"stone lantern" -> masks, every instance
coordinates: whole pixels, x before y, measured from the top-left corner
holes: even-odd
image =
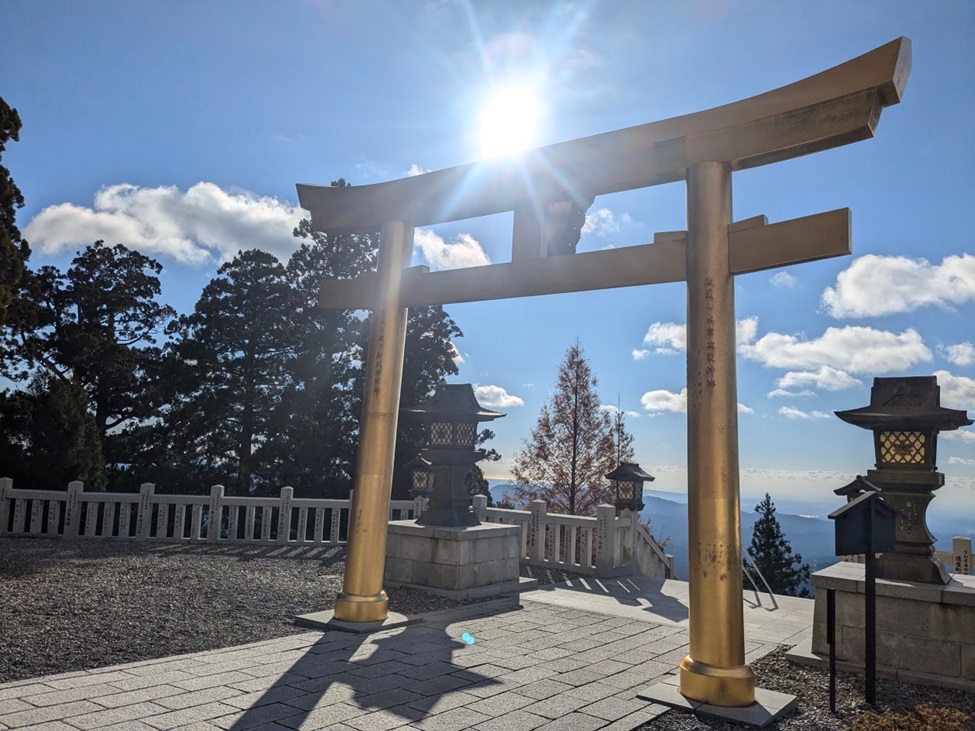
[[[434,473],[431,463],[422,457],[419,456],[404,465],[404,469],[409,473],[411,481],[410,495],[414,500],[422,499],[422,507],[418,514],[426,510],[434,484]]]
[[[643,482],[654,481],[655,477],[647,473],[636,463],[620,462],[616,468],[604,476],[612,481],[615,489],[615,498],[614,503],[618,514],[624,511],[640,512],[644,507],[643,498]]]
[[[965,411],[945,408],[940,405],[940,389],[934,376],[928,377],[875,378],[869,406],[835,413],[843,421],[873,431],[876,463],[876,469],[868,471],[867,481],[878,488],[884,500],[897,511],[896,546],[893,552],[884,553],[879,563],[878,577],[892,579],[941,584],[949,583],[950,577],[941,562],[934,557],[934,537],[927,528],[926,512],[934,491],[944,485],[944,474],[937,471],[936,460],[937,436],[940,431],[953,430],[972,423]]]
[[[426,447],[420,456],[432,469],[432,490],[428,507],[415,522],[419,525],[430,526],[469,527],[481,525],[471,506],[471,498],[465,488],[465,479],[473,464],[482,457],[475,449],[478,422],[494,420],[505,415],[482,408],[476,400],[471,384],[442,384],[427,402],[421,406],[402,409],[403,413],[417,416],[426,425]],[[413,476],[415,485],[423,471],[414,465]]]

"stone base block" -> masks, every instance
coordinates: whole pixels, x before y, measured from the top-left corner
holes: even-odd
[[[471,527],[452,527],[420,526],[411,521],[390,521],[388,531],[384,582],[390,585],[411,585],[444,592],[451,596],[459,597],[464,592],[467,597],[488,596],[519,590],[519,565],[522,530],[520,526],[489,524]]]
[[[637,698],[667,706],[673,709],[748,725],[761,729],[797,709],[798,704],[795,696],[759,688],[755,688],[755,702],[746,707],[724,707],[701,703],[687,698],[679,692],[679,676],[669,676],[660,682],[637,692]]]
[[[361,634],[368,634],[423,621],[419,618],[409,618],[405,615],[394,612],[389,612],[386,620],[374,622],[350,622],[334,619],[334,609],[297,616],[294,621],[296,625],[304,627],[326,631],[333,630]]]
[[[956,575],[949,585],[877,579],[876,640],[878,675],[953,688],[975,689],[975,577]],[[836,655],[839,666],[848,671],[863,673],[865,633],[865,567],[861,564],[843,562],[813,574],[812,581],[816,589],[813,635],[809,653],[812,657],[828,658],[829,648],[826,633],[826,604],[827,588],[836,590]]]

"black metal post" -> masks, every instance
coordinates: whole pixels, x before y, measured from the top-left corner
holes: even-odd
[[[867,522],[866,546],[868,550],[865,556],[865,695],[867,703],[875,706],[876,696],[876,564],[874,537],[874,526],[875,508],[871,505]]]
[[[836,666],[835,617],[835,589],[827,589],[827,640],[829,647],[829,705],[831,712],[835,712],[836,708]]]

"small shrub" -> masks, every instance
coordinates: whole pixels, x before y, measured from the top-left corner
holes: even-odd
[[[923,703],[899,713],[890,712],[880,713],[869,711],[863,714],[851,727],[851,731],[970,731],[975,720],[972,716],[959,710],[937,707],[929,703]]]

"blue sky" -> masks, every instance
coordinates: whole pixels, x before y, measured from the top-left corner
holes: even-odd
[[[21,141],[10,145],[3,158],[27,200],[17,220],[33,247],[32,265],[66,265],[80,245],[102,238],[139,249],[164,263],[163,296],[180,311],[191,310],[207,278],[240,248],[259,247],[285,257],[295,247],[289,232],[300,217],[294,183],[326,184],[341,176],[360,186],[484,158],[483,109],[492,94],[515,85],[530,92],[508,116],[537,104],[535,146],[711,108],[791,83],[905,35],[913,40],[913,69],[903,103],[885,110],[875,139],[815,155],[734,174],[735,220],[765,213],[774,222],[844,207],[853,211],[853,255],[737,278],[742,493],[747,498],[818,501],[873,465],[870,435],[833,417],[832,411],[866,405],[873,376],[939,375],[943,404],[975,412],[975,251],[971,221],[975,191],[975,4],[964,2],[507,2],[300,0],[277,2],[78,2],[6,0],[0,34],[4,97],[24,119]],[[478,384],[482,402],[509,414],[493,425],[504,460],[488,471],[502,478],[549,396],[565,349],[578,337],[599,379],[601,400],[627,410],[638,461],[656,477],[655,489],[686,490],[684,284],[448,306],[463,332],[459,381]],[[684,185],[675,184],[596,199],[579,250],[648,243],[656,232],[686,228]],[[414,261],[437,268],[510,260],[510,216],[497,216],[418,231]],[[940,439],[939,466],[949,477],[934,506],[970,510],[975,503],[975,429]]]

